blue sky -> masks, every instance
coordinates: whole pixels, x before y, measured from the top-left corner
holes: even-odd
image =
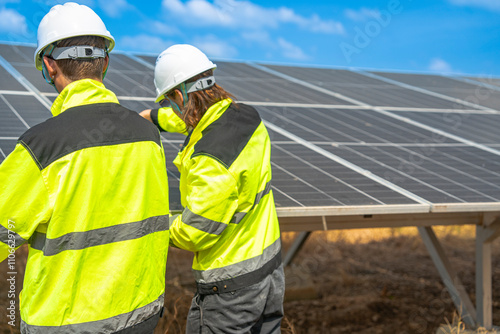
[[[116,50],[153,54],[157,54],[172,44],[185,43],[196,45],[214,59],[220,59],[285,64],[339,67],[354,67],[417,72],[450,73],[500,76],[500,0],[432,0],[336,1],[297,1],[179,0],[148,1],[126,0],[82,0],[77,2],[88,5],[99,14],[116,40]],[[0,0],[0,41],[9,41],[35,43],[38,23],[54,4],[66,2],[53,0]]]

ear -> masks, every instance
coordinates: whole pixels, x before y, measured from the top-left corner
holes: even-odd
[[[43,59],[43,61],[46,67],[50,77],[53,79],[57,73],[58,73],[59,69],[55,60],[47,57],[48,56],[44,56]]]
[[[184,98],[182,93],[179,89],[175,89],[177,90],[174,90],[174,102],[179,106],[183,106],[184,104]]]
[[[106,55],[105,60],[104,66],[103,69],[103,78],[108,68],[109,64],[109,55]]]

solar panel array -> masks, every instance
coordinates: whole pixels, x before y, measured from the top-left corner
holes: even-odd
[[[438,204],[453,204],[460,211],[460,204],[475,203],[500,204],[500,93],[500,79],[464,77],[322,68],[298,67],[217,61],[218,67],[215,72],[216,80],[241,102],[255,106],[266,123],[272,140],[273,188],[278,208],[342,207],[349,206],[388,207],[395,205],[406,205],[409,211],[432,207]],[[51,117],[50,106],[57,93],[33,66],[34,46],[1,44],[0,52],[0,162],[14,149],[17,139],[26,129]],[[155,107],[153,77],[155,57],[112,52],[110,65],[104,84],[115,92],[122,105],[138,112]],[[180,209],[178,185],[179,174],[172,162],[184,140],[183,135],[162,133],[169,178],[172,210]]]

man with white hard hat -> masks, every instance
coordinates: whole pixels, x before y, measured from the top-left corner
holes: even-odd
[[[163,310],[165,287],[165,272],[169,238],[168,219],[169,215],[167,178],[164,153],[158,129],[134,112],[120,106],[114,93],[106,89],[102,82],[109,62],[108,52],[114,48],[114,40],[97,14],[88,7],[74,3],[54,6],[41,22],[38,31],[38,45],[34,57],[36,68],[42,71],[44,77],[59,93],[50,110],[54,117],[29,129],[19,139],[15,149],[0,166],[0,262],[25,242],[29,245],[29,253],[20,300],[21,333],[152,333]]]

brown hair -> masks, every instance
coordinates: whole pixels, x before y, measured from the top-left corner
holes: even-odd
[[[105,58],[98,58],[94,59],[66,59],[56,60],[58,66],[61,70],[64,76],[73,81],[89,78],[102,80],[102,75],[104,70]],[[95,36],[78,36],[65,39],[57,42],[57,47],[65,47],[83,45],[93,46],[104,49],[106,46],[106,42],[103,37]]]
[[[188,94],[188,101],[184,108],[182,108],[182,118],[188,127],[195,127],[208,109],[214,104],[220,101],[228,98],[235,99],[234,96],[217,84],[204,90],[193,92]],[[213,70],[208,70],[186,81],[186,83],[195,81],[201,78],[213,75]],[[173,94],[175,90],[181,90],[177,87],[169,91],[168,95]]]

